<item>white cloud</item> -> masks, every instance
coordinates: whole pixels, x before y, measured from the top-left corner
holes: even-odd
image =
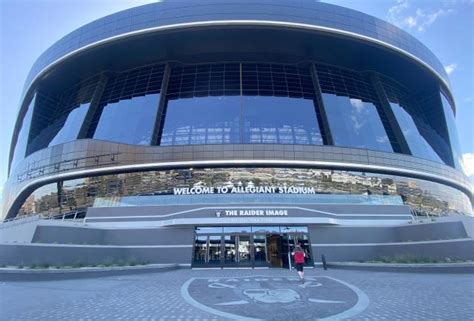
[[[390,15],[397,15],[401,13],[405,9],[409,7],[408,0],[397,0],[397,4],[389,8],[388,13]]]
[[[416,30],[420,32],[426,31],[424,30],[431,25],[441,17],[448,14],[456,12],[452,9],[440,9],[433,11],[427,12],[419,8],[416,9],[414,13],[408,13],[410,6],[407,0],[397,0],[397,2],[394,6],[390,7],[387,13],[387,19],[392,23],[400,27],[410,29]]]
[[[464,101],[469,103],[474,101],[474,97],[470,96],[468,98],[467,96],[464,100]]]
[[[465,174],[470,177],[473,176],[474,176],[474,153],[467,153],[463,154],[463,165]]]
[[[426,13],[420,9],[416,9],[416,19],[419,21],[417,30],[421,32],[425,30],[426,28],[427,27],[434,23],[438,18],[444,15],[451,13],[455,12],[454,11],[453,9],[449,9],[445,10],[444,9],[440,9],[434,12],[428,13]]]
[[[410,28],[415,27],[417,24],[417,22],[415,18],[410,16],[406,18],[405,17],[404,23]]]
[[[365,109],[364,103],[359,99],[350,98],[350,102],[352,106],[356,108],[357,113],[360,113],[364,111]]]
[[[408,0],[397,0],[396,4],[388,9],[387,16],[388,20],[392,22],[392,23],[396,23],[400,18],[401,13],[405,11],[405,9],[409,8],[409,5]]]
[[[451,75],[454,71],[455,70],[456,70],[458,65],[456,63],[452,63],[450,64],[449,64],[445,66],[444,67],[448,75]]]

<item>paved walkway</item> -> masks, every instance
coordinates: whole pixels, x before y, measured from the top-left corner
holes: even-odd
[[[261,270],[179,270],[159,273],[72,280],[33,282],[0,282],[0,320],[173,320],[177,321],[194,320],[343,320],[474,320],[474,278],[467,274],[422,274],[352,271],[340,270],[306,270],[306,279],[304,283],[295,278],[297,273],[279,269]]]

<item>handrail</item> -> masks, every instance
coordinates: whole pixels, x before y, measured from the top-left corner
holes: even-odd
[[[101,165],[108,165],[117,163],[117,156],[121,153],[115,152],[117,153],[112,153],[89,156],[83,157],[64,160],[35,168],[31,168],[23,172],[16,175],[18,183],[34,178],[43,176],[47,174],[56,173],[60,172],[65,171],[79,167],[79,162],[94,159],[94,166]],[[105,157],[110,157],[104,162],[100,159]],[[86,168],[89,166],[84,166],[82,167]]]

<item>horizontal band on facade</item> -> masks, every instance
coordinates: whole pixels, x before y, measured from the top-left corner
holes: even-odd
[[[296,217],[287,218],[285,219],[272,217],[262,218],[244,218],[240,219],[224,218],[217,220],[214,218],[176,219],[157,221],[135,221],[131,220],[119,221],[100,220],[88,221],[88,224],[93,224],[98,227],[107,226],[137,228],[148,227],[180,227],[203,226],[224,226],[257,225],[261,224],[270,225],[306,225],[310,224],[321,225],[326,225],[363,226],[396,226],[411,220],[412,218],[409,214],[404,217],[391,218],[389,214],[384,217],[380,217],[376,218],[372,217],[365,218],[359,217],[352,219],[344,219],[317,217],[318,218]]]
[[[95,219],[122,219],[131,218],[135,219],[146,218],[162,218],[176,216],[188,213],[204,210],[219,210],[223,208],[228,209],[292,209],[296,209],[304,211],[323,214],[323,215],[336,216],[348,217],[355,216],[355,217],[362,216],[385,216],[383,217],[391,216],[395,217],[399,216],[402,217],[406,217],[406,214],[339,214],[333,213],[317,210],[301,207],[293,206],[262,206],[256,205],[254,206],[223,206],[203,207],[195,208],[190,210],[182,211],[174,213],[159,215],[150,215],[128,216],[88,216],[86,221],[91,221]]]
[[[192,248],[193,246],[192,244],[180,245],[108,245],[86,244],[64,244],[44,243],[40,243],[29,243],[25,245],[30,246],[38,246],[45,247],[43,246],[54,247],[64,247],[79,248],[83,247],[92,248],[115,248],[119,249],[124,248],[128,248],[132,249],[134,248],[138,249],[143,248]],[[2,244],[4,245],[21,246],[21,243],[13,243],[11,244],[7,243]]]
[[[90,169],[77,171],[73,171],[34,179],[26,184],[22,188],[17,194],[18,195],[33,186],[40,185],[64,179],[84,177],[100,174],[119,173],[134,170],[141,170],[164,169],[185,168],[201,166],[202,167],[206,166],[210,167],[219,166],[260,166],[264,165],[273,166],[305,166],[315,168],[322,167],[322,168],[347,169],[355,169],[368,171],[373,170],[388,174],[398,174],[404,176],[417,177],[431,181],[446,183],[459,189],[472,197],[472,191],[470,187],[448,178],[442,176],[424,172],[394,167],[375,165],[368,165],[353,163],[334,162],[312,161],[284,160],[264,160],[258,159],[248,160],[236,159],[234,160],[191,161],[166,162],[134,164]]]
[[[474,241],[472,238],[464,238],[460,239],[455,239],[439,240],[417,241],[392,242],[382,243],[345,243],[323,244],[311,244],[312,247],[346,247],[353,246],[351,247],[360,246],[388,246],[405,245],[428,244],[446,243],[450,243],[470,241]]]

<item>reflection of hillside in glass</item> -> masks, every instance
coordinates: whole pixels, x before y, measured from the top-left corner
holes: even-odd
[[[52,183],[39,188],[26,199],[20,211],[20,215],[29,215],[35,213],[46,215],[82,210],[94,206],[95,199],[117,199],[130,196],[149,196],[172,195],[175,187],[209,186],[213,187],[234,186],[300,186],[313,187],[318,194],[331,195],[401,196],[405,203],[415,210],[428,213],[432,215],[444,215],[450,213],[470,213],[469,202],[466,195],[455,189],[431,182],[405,177],[355,172],[313,169],[277,168],[206,168],[202,169],[188,169],[140,172],[99,176],[64,181],[60,184]],[[220,197],[217,193],[213,197]]]

